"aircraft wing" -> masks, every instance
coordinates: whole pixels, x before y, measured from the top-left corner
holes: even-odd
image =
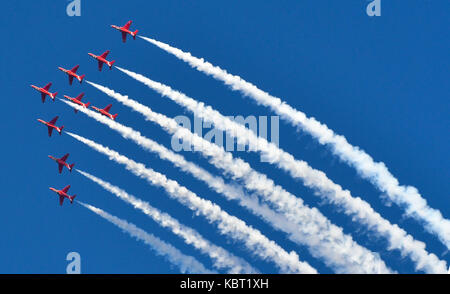
[[[103,62],[99,61],[98,62],[98,67],[99,71],[101,71],[103,66]]]
[[[111,110],[112,104],[110,104],[106,106],[103,110],[109,113],[110,108]]]
[[[58,119],[60,117],[58,116],[55,117],[48,123],[54,125]]]
[[[122,39],[125,44],[126,41],[127,33],[123,32],[122,33]]]
[[[49,90],[50,86],[51,88],[52,83],[51,82],[49,83],[45,86],[44,85],[43,89],[48,90]]]
[[[77,65],[73,67],[70,71],[74,73],[76,73],[77,69],[78,71],[79,65]]]
[[[121,28],[128,30],[130,27],[132,23],[131,19],[130,21],[129,21]]]
[[[59,196],[59,203],[61,207],[63,205],[64,197],[65,196]]]
[[[62,173],[63,165],[62,164],[58,164],[59,171],[60,175]]]
[[[41,97],[42,103],[44,103],[46,98],[46,94],[45,93],[41,93]]]
[[[106,51],[101,55],[99,55],[101,56],[99,57],[106,58],[110,51],[108,50]]]
[[[73,80],[73,76],[69,75],[69,84],[72,85]]]
[[[60,159],[65,162],[69,156],[69,154],[70,153],[66,154],[61,158]]]
[[[53,129],[53,128],[48,126],[48,133],[49,137],[51,137]]]
[[[84,93],[84,92],[80,94],[75,98],[75,99],[79,101],[81,101],[82,97],[83,99]]]
[[[62,192],[67,193],[67,192],[70,188],[70,185],[67,186],[62,189]]]

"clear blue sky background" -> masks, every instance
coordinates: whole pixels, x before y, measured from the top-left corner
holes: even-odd
[[[88,56],[88,52],[99,54],[108,48],[118,65],[167,84],[213,106],[225,115],[273,115],[268,109],[259,106],[141,39],[122,44],[120,33],[110,28],[110,24],[122,25],[130,19],[143,36],[153,37],[204,58],[244,78],[326,124],[353,144],[362,147],[377,160],[385,162],[401,183],[416,186],[433,207],[440,209],[446,218],[450,218],[449,143],[449,42],[448,1],[382,1],[382,17],[369,18],[364,11],[369,1],[92,1],[82,0],[82,17],[67,17],[66,0],[53,1],[7,1],[2,3],[0,65],[2,101],[1,115],[0,224],[0,273],[65,273],[67,252],[75,251],[81,253],[83,273],[177,273],[178,269],[110,224],[76,204],[59,207],[56,195],[47,189],[72,184],[70,192],[78,194],[78,199],[102,208],[143,228],[211,267],[209,260],[143,215],[76,173],[58,175],[56,164],[46,157],[51,154],[59,157],[69,151],[69,162],[134,194],[196,229],[213,242],[244,258],[264,273],[278,272],[274,265],[252,257],[242,245],[218,234],[216,228],[168,197],[161,189],[149,186],[103,156],[65,135],[48,138],[46,128],[35,121],[38,117],[47,120],[57,115],[68,130],[93,139],[168,175],[201,196],[220,204],[224,210],[242,218],[288,250],[294,250],[322,273],[333,272],[321,261],[311,257],[306,248],[290,242],[286,237],[233,203],[228,202],[201,183],[113,132],[58,101],[42,104],[39,95],[29,85],[43,86],[48,82],[54,82],[51,90],[72,96],[86,92],[84,100],[103,107],[112,100],[85,83],[69,86],[66,75],[57,70],[58,65],[69,68],[77,64],[88,79],[129,95],[157,111],[172,117],[186,113],[178,106],[116,70],[98,72],[96,62]],[[426,243],[429,250],[448,262],[450,257],[443,246],[417,223],[406,218],[397,206],[388,207],[377,190],[310,137],[281,122],[280,127],[280,143],[282,148],[326,173],[333,180],[367,201],[384,216]],[[320,210],[362,245],[379,253],[390,267],[404,273],[415,272],[412,263],[395,252],[387,252],[385,241],[376,238],[329,205],[321,205],[309,189],[272,166],[260,163],[257,156],[240,152],[235,154],[246,159],[258,170],[266,173],[278,183]],[[171,138],[159,128],[117,103],[113,103],[112,113],[119,113],[118,120],[169,147]],[[198,154],[186,153],[186,157],[217,173]]]

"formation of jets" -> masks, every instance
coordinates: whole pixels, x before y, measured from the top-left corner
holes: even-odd
[[[111,50],[107,50],[99,56],[92,53],[87,54],[97,60],[98,64],[98,70],[101,71],[105,63],[111,70],[116,60],[109,61],[106,59]],[[86,74],[78,75],[77,72],[80,66],[78,64],[69,70],[62,67],[57,68],[68,75],[69,85],[72,85],[74,79],[77,79],[81,84]],[[66,162],[69,156],[69,152],[60,158],[58,158],[48,155],[48,157],[57,163],[59,173],[60,175],[65,167],[71,172],[75,164],[74,163],[70,164]],[[121,32],[123,44],[124,42],[125,44],[127,35],[131,35],[135,40],[139,30],[131,31],[130,28],[132,21],[128,21],[125,25],[121,27],[113,25],[111,27]],[[54,102],[58,92],[50,93],[51,82],[42,87],[43,88],[33,85],[30,86],[41,94],[42,103],[45,103],[46,96],[49,96]],[[38,118],[38,121],[48,127],[48,136],[51,137],[53,130],[56,130],[61,136],[64,126],[57,127],[56,123],[59,117],[60,116],[56,116],[48,122]],[[50,187],[48,188],[59,195],[59,204],[63,206],[64,199],[68,198],[71,204],[77,195],[70,196],[67,193],[70,188],[70,185],[68,185],[60,190]],[[85,93],[81,93],[75,97],[64,95],[65,98],[75,104],[87,109],[91,103],[89,102],[84,103],[81,101]],[[111,115],[109,112],[113,104],[109,104],[103,109],[92,106],[90,107],[103,115],[113,120],[115,120],[118,114]],[[78,109],[74,109],[75,113],[77,113]]]

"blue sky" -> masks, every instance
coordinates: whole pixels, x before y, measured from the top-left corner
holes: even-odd
[[[333,272],[322,261],[311,257],[306,248],[290,242],[286,237],[233,203],[228,202],[199,182],[80,113],[76,115],[64,103],[47,101],[42,105],[39,94],[28,85],[44,86],[48,82],[54,82],[51,90],[71,96],[86,92],[84,100],[104,108],[112,100],[87,84],[69,86],[65,75],[57,70],[58,66],[69,68],[77,64],[88,79],[125,94],[168,116],[191,115],[178,106],[116,70],[98,72],[96,63],[87,53],[100,54],[108,48],[117,65],[148,76],[209,104],[225,115],[273,115],[268,109],[259,106],[143,40],[121,42],[120,33],[110,28],[110,24],[122,25],[130,19],[142,35],[154,38],[190,52],[242,77],[324,123],[356,145],[364,149],[378,161],[384,161],[401,183],[415,186],[434,208],[439,209],[446,218],[450,218],[449,130],[450,120],[448,71],[450,67],[448,17],[449,1],[382,1],[382,16],[370,18],[365,12],[368,1],[82,1],[81,17],[66,16],[67,0],[54,1],[9,1],[2,4],[1,86],[3,99],[1,132],[4,139],[0,147],[2,158],[0,204],[0,273],[65,273],[67,252],[80,252],[83,273],[177,273],[178,269],[115,227],[78,205],[58,205],[56,196],[47,187],[61,188],[69,183],[79,199],[134,223],[211,267],[211,261],[140,213],[76,173],[58,175],[56,165],[46,155],[61,156],[70,152],[69,162],[138,196],[197,230],[211,241],[242,257],[264,273],[278,272],[274,265],[251,256],[241,244],[218,234],[215,227],[168,197],[162,189],[153,187],[66,135],[48,137],[45,127],[36,122],[37,117],[48,120],[59,114],[61,123],[69,130],[108,146],[165,174],[198,194],[217,203],[226,211],[241,218],[289,251],[294,250],[321,273]],[[435,237],[425,232],[420,224],[405,217],[397,205],[387,206],[378,191],[311,138],[280,121],[280,146],[294,156],[327,173],[328,177],[367,201],[386,218],[404,228],[417,239],[426,242],[428,250],[450,263],[450,255]],[[402,273],[415,272],[412,263],[395,252],[387,252],[385,243],[330,206],[321,204],[311,191],[273,166],[260,162],[254,154],[235,152],[258,170],[265,173],[289,191],[303,198],[308,205],[316,207],[360,244],[379,253],[388,266]],[[171,138],[158,127],[117,103],[113,103],[112,113],[119,113],[118,121],[169,147]],[[197,154],[183,153],[186,157],[218,175],[217,170]]]

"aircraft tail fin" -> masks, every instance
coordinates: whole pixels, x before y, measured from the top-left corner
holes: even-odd
[[[58,130],[58,131],[61,136],[62,133],[62,129],[63,131],[64,126],[61,126]]]
[[[112,116],[113,118],[114,121],[118,115],[119,114],[116,114]]]
[[[77,195],[72,195],[74,196],[69,196],[69,199],[70,201],[72,205],[73,201]]]
[[[136,36],[138,32],[138,30],[137,30],[133,32],[132,35],[135,40],[136,38]]]
[[[108,63],[108,64],[110,68],[111,70],[112,68],[112,67],[115,62],[115,60],[112,61]]]
[[[74,162],[73,164],[69,165],[69,171],[71,172],[75,164]]]
[[[58,93],[59,92],[54,92],[56,93],[53,93],[50,95],[53,100],[54,100],[56,96]]]
[[[85,105],[86,108],[88,108],[91,103],[89,102],[88,101]]]
[[[85,76],[85,75],[84,73],[81,77],[80,75],[80,84],[81,84]]]

